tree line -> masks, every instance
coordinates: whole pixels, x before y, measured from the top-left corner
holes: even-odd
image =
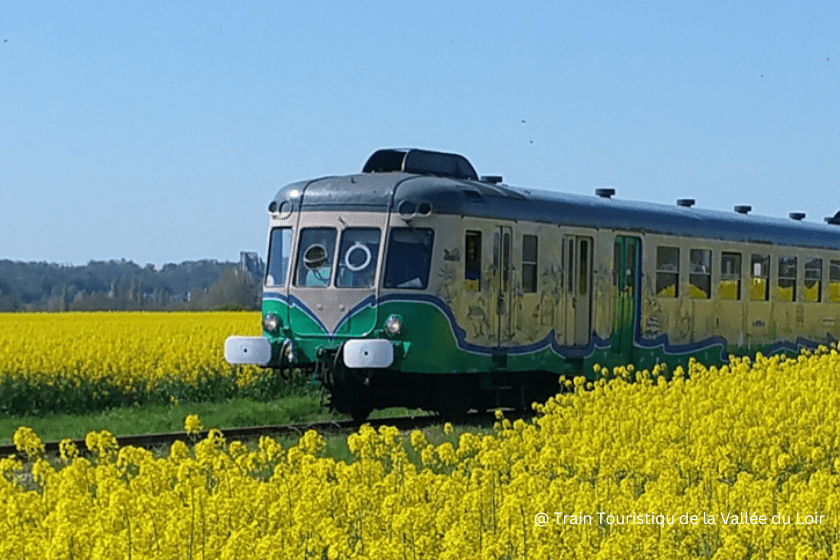
[[[202,310],[225,309],[259,309],[261,297],[261,270],[251,267],[245,271],[239,263],[210,260],[187,261],[176,264],[167,264],[158,270],[151,263],[144,266],[123,259],[106,261],[91,261],[84,265],[66,265],[42,262],[27,262],[0,260],[0,311],[57,311],[130,310]]]

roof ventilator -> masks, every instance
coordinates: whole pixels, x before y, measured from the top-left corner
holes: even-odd
[[[503,177],[499,175],[488,175],[486,176],[482,176],[481,179],[482,182],[493,184],[499,184],[503,182]]]
[[[677,205],[683,207],[689,208],[693,206],[696,202],[695,199],[678,199],[676,202]]]
[[[595,191],[596,196],[603,198],[609,199],[614,196],[616,192],[614,188],[596,188]]]
[[[748,214],[752,209],[752,207],[748,205],[738,205],[734,207],[734,211],[741,214]]]
[[[397,172],[455,178],[455,179],[478,180],[478,175],[469,161],[463,155],[416,149],[383,149],[375,152],[366,162],[362,173]]]
[[[800,221],[804,219],[806,216],[806,214],[801,212],[792,212],[790,213],[789,214],[789,218],[796,221]]]

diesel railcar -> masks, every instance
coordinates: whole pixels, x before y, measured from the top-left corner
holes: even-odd
[[[474,407],[526,407],[557,392],[559,375],[592,375],[593,365],[633,364],[639,368],[683,364],[693,357],[708,365],[725,362],[729,355],[786,352],[838,341],[840,328],[840,212],[823,223],[803,221],[804,215],[793,213],[786,219],[753,215],[745,205],[728,212],[702,209],[686,198],[671,205],[621,200],[612,189],[598,189],[592,197],[508,186],[497,176],[480,177],[464,156],[416,149],[385,149],[372,154],[360,174],[319,178],[282,187],[269,205],[269,248],[263,294],[263,337],[229,337],[224,348],[227,361],[314,374],[330,394],[332,407],[361,421],[374,409],[398,406],[435,410],[453,418]]]

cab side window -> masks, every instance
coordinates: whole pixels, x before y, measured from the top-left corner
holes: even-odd
[[[433,230],[425,228],[393,228],[390,233],[384,284],[384,288],[415,289],[424,289],[428,286],[434,234]]]
[[[286,276],[290,259],[290,252],[292,235],[291,234],[291,228],[275,228],[271,230],[270,238],[268,260],[266,271],[265,286],[270,287],[286,286]]]

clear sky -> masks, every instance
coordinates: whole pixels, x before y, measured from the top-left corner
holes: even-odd
[[[38,1],[2,0],[0,14],[0,258],[82,264],[90,260],[128,259],[144,265],[199,259],[237,260],[240,249],[266,253],[267,204],[281,185],[310,177],[357,172],[376,148],[414,146],[465,154],[481,174],[500,174],[512,185],[591,194],[597,186],[613,186],[621,198],[672,203],[678,198],[696,198],[698,206],[730,211],[735,204],[751,204],[755,213],[780,216],[799,210],[816,222],[840,210],[840,1],[510,2],[440,0],[417,2]]]

